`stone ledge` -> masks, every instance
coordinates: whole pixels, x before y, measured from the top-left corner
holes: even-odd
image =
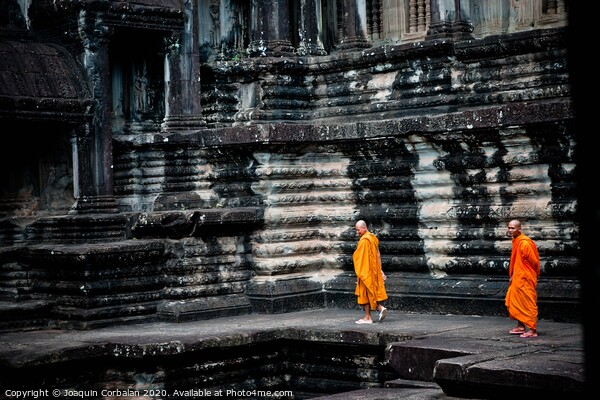
[[[130,220],[132,236],[136,238],[179,238],[204,235],[210,232],[211,236],[220,231],[225,231],[236,235],[240,235],[240,228],[245,226],[249,227],[259,223],[263,220],[262,211],[258,208],[232,208],[222,209],[211,209],[141,213],[134,213]]]
[[[581,395],[583,387],[582,325],[541,321],[539,338],[523,339],[507,334],[513,324],[508,318],[415,314],[392,311],[384,322],[368,326],[353,324],[360,314],[357,310],[320,309],[286,314],[274,317],[257,314],[237,316],[179,324],[159,323],[114,327],[86,332],[53,331],[9,333],[0,334],[1,385],[43,386],[32,380],[31,368],[48,373],[46,384],[56,378],[64,386],[76,381],[80,371],[111,371],[116,364],[130,368],[117,384],[123,389],[136,384],[129,373],[140,368],[154,377],[153,384],[162,387],[181,388],[191,384],[198,388],[215,388],[220,385],[233,385],[236,389],[269,388],[270,381],[262,380],[264,372],[275,378],[289,373],[288,389],[305,390],[307,382],[317,379],[331,383],[332,398],[404,398],[415,390],[426,391],[433,396],[420,398],[444,399],[449,392],[459,396],[476,393],[485,398],[494,398],[496,393],[513,396],[522,390],[531,395],[546,394],[558,385],[562,385],[561,394]],[[219,381],[186,381],[190,367],[196,376],[199,368]],[[418,372],[429,371],[432,380],[425,382],[405,378],[408,367]],[[361,397],[339,392],[370,387],[369,391],[360,391]],[[103,385],[107,382],[84,381],[83,386]]]

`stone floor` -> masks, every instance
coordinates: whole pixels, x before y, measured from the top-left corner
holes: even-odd
[[[385,320],[367,326],[353,323],[363,314],[360,310],[326,308],[281,314],[253,314],[182,323],[159,323],[121,326],[84,331],[62,331],[50,330],[6,333],[0,334],[0,366],[15,369],[77,357],[94,349],[98,352],[120,343],[132,350],[146,351],[158,343],[173,343],[172,351],[185,351],[209,342],[222,341],[229,337],[242,337],[268,331],[303,331],[317,335],[333,337],[340,335],[351,338],[353,333],[374,343],[382,343],[383,338],[403,338],[386,344],[389,364],[400,373],[401,379],[386,382],[383,388],[371,388],[325,396],[319,399],[398,399],[506,398],[514,393],[537,395],[555,394],[574,395],[583,393],[585,377],[585,355],[583,345],[583,325],[575,323],[562,323],[544,320],[539,321],[537,338],[522,338],[507,332],[516,325],[511,319],[501,317],[423,314],[390,311]],[[10,390],[10,383],[0,378],[1,398]]]

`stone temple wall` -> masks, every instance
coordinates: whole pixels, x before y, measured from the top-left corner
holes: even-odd
[[[287,54],[281,40],[272,41],[279,51],[261,56],[208,56],[204,62],[189,44],[189,33],[175,2],[158,6],[149,0],[129,8],[122,4],[89,5],[89,19],[75,19],[71,4],[58,7],[61,23],[82,23],[87,40],[61,38],[61,45],[91,66],[71,75],[74,88],[82,75],[90,89],[67,101],[68,119],[61,103],[38,99],[24,89],[18,96],[2,90],[1,121],[35,120],[32,126],[43,132],[46,120],[52,120],[52,133],[71,145],[71,159],[32,156],[27,171],[50,170],[54,162],[72,178],[72,185],[56,185],[50,172],[38,179],[47,192],[70,191],[60,207],[22,210],[22,174],[3,174],[0,231],[0,290],[1,330],[51,326],[84,329],[126,322],[179,321],[253,312],[278,313],[317,307],[356,307],[352,256],[357,240],[353,223],[364,218],[379,238],[390,308],[419,312],[505,315],[504,298],[511,241],[505,233],[508,220],[518,218],[539,247],[543,267],[538,289],[541,319],[580,319],[580,290],[579,229],[577,224],[576,133],[567,62],[567,32],[562,25],[531,29],[486,30],[477,24],[475,37],[459,24],[436,23],[394,43],[374,39],[374,29],[364,38],[350,37],[341,51],[326,49]],[[58,34],[55,26],[36,24],[48,38]],[[60,97],[59,84],[43,98]],[[132,37],[141,41],[139,46],[126,45]],[[29,200],[42,190],[33,185]],[[429,10],[429,2],[419,1],[422,10]],[[18,68],[4,69],[19,77]],[[541,7],[545,2],[523,2]]]
[[[541,250],[543,274],[540,285],[540,302],[551,304],[556,295],[571,305],[577,302],[578,246],[577,229],[573,222],[577,199],[573,182],[573,129],[567,122],[515,125],[515,119],[526,119],[538,113],[561,112],[553,102],[542,106],[528,106],[511,116],[511,108],[499,107],[493,121],[478,122],[496,124],[499,117],[514,121],[478,131],[466,126],[472,113],[413,118],[332,126],[322,125],[276,124],[270,128],[212,129],[193,134],[154,137],[155,143],[137,145],[136,154],[155,153],[154,146],[164,146],[163,160],[174,160],[181,154],[197,153],[189,149],[211,137],[220,144],[200,151],[206,161],[197,169],[196,182],[184,191],[164,192],[176,178],[170,175],[147,177],[165,187],[155,194],[134,194],[136,185],[116,186],[125,208],[144,204],[145,209],[124,209],[128,212],[158,214],[178,208],[256,209],[261,221],[244,240],[242,256],[251,266],[246,292],[255,308],[269,313],[322,304],[324,294],[326,304],[352,306],[354,277],[351,256],[357,240],[353,227],[355,220],[365,218],[381,240],[382,255],[391,304],[416,310],[431,309],[450,312],[502,312],[510,239],[505,236],[507,220],[521,218]],[[126,160],[116,168],[143,177],[144,165]],[[159,224],[164,231],[176,225],[172,222]],[[431,126],[446,127],[447,131],[429,131]],[[149,188],[142,177],[139,187]],[[188,229],[188,235],[201,234]]]

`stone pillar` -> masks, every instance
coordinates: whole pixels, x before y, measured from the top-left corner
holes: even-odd
[[[367,31],[366,0],[344,0],[339,3],[338,14],[341,18],[340,31],[340,36],[338,41],[337,48],[341,50],[353,50],[367,48],[371,46],[367,39]]]
[[[102,102],[106,105],[100,109],[100,114],[96,120],[95,129],[96,134],[95,153],[97,158],[96,165],[96,177],[97,195],[106,196],[113,195],[113,174],[112,127],[111,123],[112,117],[112,99],[110,87],[111,77],[110,79],[108,48],[108,40],[102,40],[99,49],[99,63],[96,65],[99,67],[100,83],[98,90],[101,92]]]
[[[77,153],[76,159],[78,171],[76,176],[78,188],[78,197],[70,212],[74,213],[117,212],[113,189],[112,108],[112,82],[110,70],[109,45],[113,31],[107,27],[101,14],[87,14],[81,33],[84,55],[83,62],[86,67],[95,102],[95,114],[92,121],[79,128],[75,133],[75,145]]]
[[[75,198],[94,196],[95,192],[94,185],[92,180],[91,163],[90,155],[92,151],[92,139],[91,134],[92,130],[89,123],[85,123],[76,127],[73,131],[70,140],[72,149],[73,167],[73,192]]]
[[[430,38],[446,38],[465,39],[472,38],[473,26],[470,20],[469,4],[469,0],[455,0],[451,1],[439,0],[431,0],[431,22],[427,37]]]
[[[250,28],[250,42],[248,51],[249,55],[254,57],[261,56],[290,56],[294,54],[294,49],[290,40],[289,7],[288,0],[255,0],[252,4]]]
[[[184,29],[182,33],[174,33],[172,37],[167,38],[166,48],[165,73],[165,116],[162,127],[166,131],[204,128],[206,124],[202,116],[202,112],[200,96],[200,64],[198,42],[198,14],[195,0],[185,0],[183,9],[184,19]]]
[[[225,59],[231,59],[244,56],[246,51],[249,20],[249,13],[250,5],[245,2],[231,0],[221,2],[220,7],[220,21],[221,30],[220,34],[222,39],[220,50]]]
[[[323,33],[321,9],[321,0],[300,0],[301,15],[300,22],[300,27],[301,31],[299,45],[297,51],[299,55],[327,55],[323,43]]]
[[[452,26],[452,37],[456,39],[469,39],[473,38],[472,31],[473,33],[473,25],[471,21],[470,14],[470,4],[469,0],[454,0],[454,5],[455,15]]]
[[[92,84],[93,95],[96,103],[94,120],[90,134],[90,152],[86,154],[79,153],[80,157],[89,158],[91,167],[91,179],[94,189],[90,188],[88,195],[105,196],[113,195],[112,146],[112,101],[109,54],[110,30],[104,25],[102,15],[90,15],[86,22],[85,28],[81,30],[84,48],[84,64],[87,68],[89,80]]]
[[[163,129],[167,130],[176,125],[182,116],[183,110],[182,87],[182,69],[180,68],[181,60],[180,47],[181,49],[181,38],[179,33],[174,33],[173,36],[165,38],[164,46],[165,48],[165,69],[164,73],[165,79],[165,115],[163,123]]]

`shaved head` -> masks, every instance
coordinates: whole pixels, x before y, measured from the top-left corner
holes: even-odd
[[[516,227],[519,228],[521,227],[521,223],[520,221],[515,219],[516,220],[512,220],[509,222],[509,226],[511,226],[511,225]]]
[[[360,220],[356,222],[355,227],[355,231],[360,235],[358,236],[362,236],[368,231],[366,222],[364,220]]]
[[[507,230],[507,235],[512,237],[515,238],[521,234],[521,223],[520,221],[515,219],[516,220],[512,220],[508,223]]]

